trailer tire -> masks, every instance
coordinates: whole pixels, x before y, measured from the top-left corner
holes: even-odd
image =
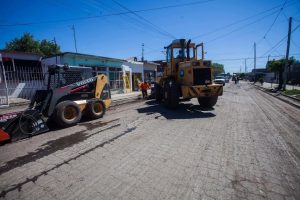
[[[103,101],[99,100],[91,100],[93,101],[89,101],[86,106],[85,113],[85,117],[89,118],[90,119],[97,119],[103,117],[103,116],[105,113],[106,109],[104,104]]]
[[[204,107],[208,108],[212,108],[217,103],[218,97],[218,96],[216,97],[199,97],[198,100],[199,104]]]
[[[63,101],[56,105],[55,113],[54,119],[57,124],[62,127],[69,127],[77,124],[81,119],[82,115],[79,105],[72,101]]]
[[[177,108],[179,104],[179,87],[176,81],[169,79],[171,80],[167,80],[164,85],[164,102],[166,106],[167,107],[173,109]]]

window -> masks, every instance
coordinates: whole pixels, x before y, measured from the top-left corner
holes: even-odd
[[[182,52],[182,48],[173,48],[173,58],[177,59],[181,58],[179,59],[183,59],[187,58],[187,50],[189,51],[189,55],[190,59],[193,59],[194,57],[194,49],[192,48],[186,49],[188,48],[184,48]]]
[[[97,67],[97,70],[100,71],[106,71],[106,67]]]
[[[185,58],[185,51],[181,51],[183,50],[180,48],[173,48],[173,58],[177,59],[176,58],[178,59],[179,58]]]
[[[171,55],[171,51],[168,47],[167,52],[167,60],[166,58],[167,62],[170,62]]]
[[[190,59],[193,59],[194,57],[194,48],[189,48],[189,55]],[[186,50],[185,49],[185,51],[186,51]]]

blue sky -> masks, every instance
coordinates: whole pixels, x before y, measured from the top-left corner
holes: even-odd
[[[237,72],[245,70],[243,58],[247,58],[247,68],[249,72],[253,67],[253,43],[257,42],[257,56],[262,58],[257,58],[257,68],[264,67],[268,57],[285,55],[288,24],[288,17],[293,17],[292,30],[300,25],[300,0],[150,0],[44,0],[40,1],[28,0],[1,1],[0,14],[0,48],[4,47],[5,43],[16,37],[20,37],[25,32],[31,32],[37,40],[46,39],[51,40],[55,37],[62,50],[75,52],[73,33],[71,27],[75,25],[78,52],[90,54],[124,59],[135,56],[141,58],[141,44],[145,43],[145,60],[152,60],[164,59],[163,47],[168,45],[174,38],[191,38],[194,43],[204,42],[207,59],[224,64],[226,72]],[[300,27],[292,33],[290,54],[300,60]],[[134,14],[129,11],[140,11]]]

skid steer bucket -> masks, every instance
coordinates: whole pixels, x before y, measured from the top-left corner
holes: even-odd
[[[16,117],[9,120],[6,123],[2,128],[1,132],[5,133],[1,133],[0,137],[4,139],[7,135],[8,133],[10,141],[14,141],[26,138],[35,135],[42,133],[47,132],[49,129],[47,125],[43,119],[42,119],[40,113],[35,110],[27,110],[18,114]]]

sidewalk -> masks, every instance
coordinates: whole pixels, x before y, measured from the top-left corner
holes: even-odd
[[[0,116],[8,113],[12,113],[19,112],[25,110],[28,106],[30,102],[29,100],[18,98],[10,98],[9,101],[10,101],[10,105],[7,107],[0,108]],[[112,106],[120,105],[122,104],[131,102],[139,99],[143,97],[142,96],[141,92],[130,92],[132,93],[115,94],[111,95],[112,103],[111,107]]]
[[[257,82],[255,85],[257,85],[267,89],[270,89],[278,87],[278,84],[276,83],[271,83],[273,84],[265,82],[264,82],[262,86],[261,85],[261,84]],[[300,86],[286,85],[286,89],[289,90],[295,89],[300,90]]]
[[[270,83],[264,83],[262,86],[260,83],[256,83],[253,85],[260,90],[263,91],[268,94],[283,101],[296,107],[300,109],[300,100],[299,100],[294,97],[283,94],[281,91],[272,92],[271,89],[274,89],[279,84],[272,84],[272,88]],[[296,86],[286,85],[287,90],[298,89],[300,89],[300,87]]]

